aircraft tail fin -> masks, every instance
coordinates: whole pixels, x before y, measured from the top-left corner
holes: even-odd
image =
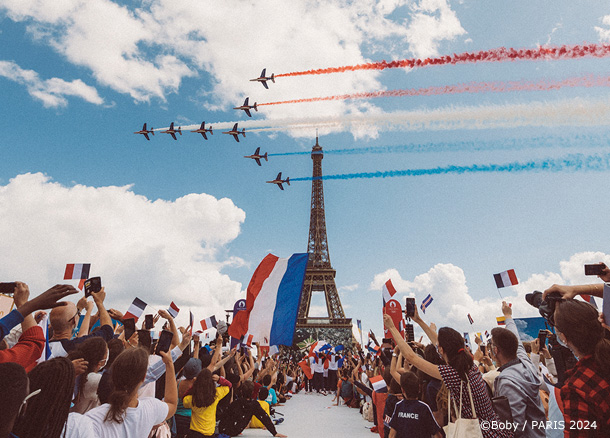
[[[152,127],[151,127],[150,132],[154,137],[154,128]]]
[[[263,156],[263,158],[266,160],[264,161],[268,161],[267,155],[269,154],[265,153]]]
[[[270,78],[273,83],[275,83],[274,74],[272,74]]]
[[[181,127],[178,127],[177,131],[181,136],[182,134]]]
[[[243,128],[241,133],[245,139],[246,136],[245,131],[245,128]]]
[[[255,102],[253,106],[253,109],[256,111],[258,111],[257,107],[257,103]]]
[[[286,182],[287,185],[290,185],[289,178],[290,177],[287,177],[285,182]]]
[[[210,134],[213,135],[212,126],[210,126],[209,129]]]

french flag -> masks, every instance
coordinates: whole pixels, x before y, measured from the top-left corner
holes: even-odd
[[[206,318],[200,322],[203,330],[205,330],[217,327],[217,322],[215,317],[213,314],[213,316]]]
[[[496,283],[497,289],[518,284],[518,281],[514,269],[511,269],[494,275],[494,279]]]
[[[178,315],[180,310],[174,302],[172,301],[168,309],[167,310],[170,315],[175,319]]]
[[[466,315],[468,316],[468,319],[470,323],[471,324],[475,323],[474,322],[470,314]]]
[[[147,305],[144,301],[136,297],[128,309],[123,318],[128,319],[133,318],[137,322],[142,315]]]
[[[396,294],[396,290],[393,285],[391,281],[391,279],[390,279],[383,285],[382,289],[383,303],[383,307],[385,308],[387,302]]]
[[[309,255],[305,253],[294,254],[289,258],[282,258],[269,254],[264,258],[255,271],[247,288],[246,309],[235,314],[229,329],[230,336],[239,339],[247,333],[253,335],[253,341],[261,341],[266,337],[271,345],[292,345],[294,332],[305,274]]]
[[[80,279],[79,285],[79,289],[83,288],[85,280],[89,278],[91,264],[67,264],[64,275],[64,280],[75,279]]]
[[[387,392],[387,385],[385,381],[381,375],[376,375],[378,376],[371,377],[369,380],[373,386],[373,390],[379,393],[382,392]]]

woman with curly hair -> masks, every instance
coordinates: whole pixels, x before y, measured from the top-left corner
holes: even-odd
[[[228,394],[231,387],[231,383],[223,378],[213,374],[209,369],[204,368],[197,376],[190,395],[185,396],[183,400],[183,407],[192,409],[189,438],[193,438],[210,437],[214,435],[216,423],[216,409],[220,400]],[[216,386],[217,381],[220,386]]]

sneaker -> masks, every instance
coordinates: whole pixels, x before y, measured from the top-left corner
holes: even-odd
[[[378,430],[377,426],[372,426],[374,427],[371,427],[370,431],[374,433],[377,433],[378,431]]]
[[[273,420],[274,425],[276,425],[281,424],[284,420],[284,418],[278,418]]]

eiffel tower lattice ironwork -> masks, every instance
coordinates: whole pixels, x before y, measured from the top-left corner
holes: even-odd
[[[297,319],[297,329],[330,328],[349,329],[351,334],[351,319],[345,317],[335,283],[336,272],[331,265],[328,246],[325,219],[322,167],[323,152],[316,136],[316,143],[312,149],[313,170],[311,204],[308,250],[309,256]],[[324,293],[328,317],[309,317],[312,295],[315,293]]]

